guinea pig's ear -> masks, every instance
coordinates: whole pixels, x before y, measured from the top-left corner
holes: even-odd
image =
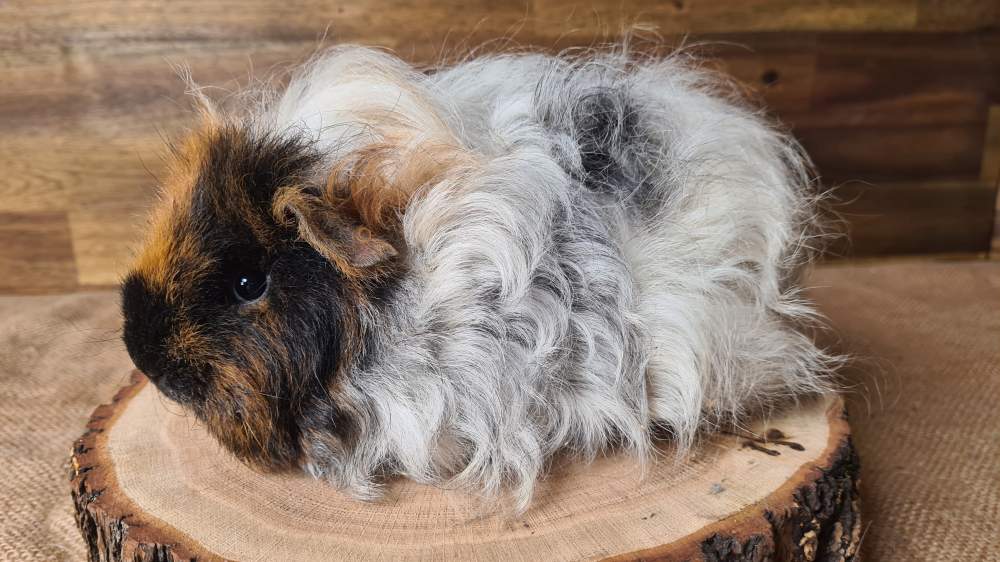
[[[398,251],[387,241],[375,235],[370,228],[351,218],[352,213],[345,212],[322,197],[311,194],[299,188],[290,187],[279,190],[274,199],[272,209],[275,216],[280,221],[294,220],[300,237],[322,255],[337,265],[341,270],[350,275],[359,275],[366,269],[380,265],[398,255]]]

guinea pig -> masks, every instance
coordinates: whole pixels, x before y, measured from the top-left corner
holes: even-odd
[[[797,283],[816,241],[817,194],[801,147],[743,102],[726,80],[678,55],[642,58],[618,50],[578,55],[515,54],[486,56],[424,72],[378,50],[348,46],[325,51],[298,69],[283,85],[260,90],[222,108],[199,93],[199,123],[172,151],[145,242],[122,286],[124,342],[135,363],[164,395],[188,408],[231,453],[261,470],[302,469],[361,498],[376,498],[387,476],[402,475],[424,483],[458,486],[489,498],[510,498],[519,511],[528,508],[536,482],[556,454],[586,461],[611,450],[650,459],[664,435],[683,453],[704,432],[723,429],[806,395],[830,392],[837,358],[815,345],[804,324],[816,315]]]

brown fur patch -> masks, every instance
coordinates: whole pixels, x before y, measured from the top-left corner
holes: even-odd
[[[147,281],[150,285],[164,291],[169,302],[175,302],[179,288],[173,274],[178,263],[197,263],[199,255],[197,240],[187,232],[190,228],[187,215],[201,168],[213,143],[218,136],[220,128],[219,122],[213,119],[206,119],[198,130],[191,134],[178,146],[172,148],[165,181],[161,184],[158,201],[150,214],[147,235],[142,248],[133,265],[133,270]]]
[[[298,459],[297,432],[291,419],[281,419],[292,409],[285,403],[294,400],[292,395],[273,387],[271,376],[276,369],[281,376],[281,370],[288,366],[288,357],[273,357],[273,347],[266,358],[261,355],[261,350],[245,339],[230,342],[242,364],[238,365],[222,360],[210,360],[212,373],[212,390],[208,393],[209,399],[199,409],[200,416],[214,435],[239,458],[260,469],[277,470],[293,467]]]
[[[198,408],[199,415],[213,435],[238,458],[261,470],[272,471],[292,468],[300,462],[300,429],[292,416],[302,408],[303,401],[309,398],[307,389],[301,386],[311,381],[296,381],[285,378],[285,374],[296,371],[295,358],[287,355],[281,337],[281,323],[276,312],[263,302],[248,309],[247,314],[254,314],[255,338],[248,338],[245,334],[235,335],[226,345],[239,364],[220,359],[209,360],[213,378],[208,400]],[[350,364],[355,354],[363,352],[363,339],[360,332],[359,306],[346,306],[340,321],[343,349],[340,366]],[[368,305],[361,283],[349,281],[346,289],[352,302]],[[330,387],[330,398],[339,403],[335,391]],[[335,388],[340,377],[332,377],[331,383]]]
[[[363,223],[377,232],[398,232],[400,215],[409,203],[420,191],[453,174],[472,159],[469,154],[453,145],[427,142],[411,146],[406,144],[403,139],[389,139],[381,143],[370,145],[356,152],[336,165],[329,173],[324,196],[332,207],[345,207],[357,214]]]
[[[401,216],[411,201],[435,183],[457,175],[470,166],[472,156],[455,145],[429,142],[408,145],[404,134],[361,148],[344,158],[330,170],[324,190],[318,197],[299,186],[290,186],[278,191],[272,206],[275,217],[282,221],[289,213],[295,216],[301,237],[350,277],[381,276],[384,272],[383,264],[402,249]]]
[[[176,359],[182,360],[186,358],[197,357],[204,357],[209,353],[210,347],[209,343],[192,323],[186,320],[182,320],[179,329],[168,338],[166,345],[167,352]]]
[[[213,435],[228,449],[242,460],[260,469],[273,470],[293,467],[298,458],[289,455],[276,455],[274,451],[294,449],[296,444],[287,442],[289,438],[280,431],[270,399],[263,395],[259,378],[262,373],[253,369],[239,368],[233,365],[219,362],[213,364],[215,389],[210,393],[211,397],[199,411],[199,416]]]

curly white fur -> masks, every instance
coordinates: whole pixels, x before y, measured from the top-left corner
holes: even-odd
[[[661,427],[686,451],[700,430],[727,425],[800,395],[828,391],[832,359],[795,326],[814,314],[795,286],[797,270],[808,258],[816,200],[804,156],[795,142],[739,103],[723,79],[694,67],[681,56],[641,60],[619,52],[573,57],[518,55],[487,56],[425,74],[382,52],[345,46],[323,54],[297,74],[284,92],[260,105],[255,118],[269,127],[312,138],[333,161],[367,144],[392,139],[405,157],[434,146],[450,146],[467,157],[414,196],[402,217],[408,269],[390,307],[362,315],[376,341],[372,359],[347,369],[342,391],[356,415],[361,437],[354,448],[333,452],[320,441],[305,443],[310,471],[368,498],[377,492],[377,476],[391,470],[421,481],[460,485],[493,496],[512,489],[518,510],[528,506],[534,485],[552,454],[565,451],[587,459],[613,447],[647,459],[652,453],[652,432]]]

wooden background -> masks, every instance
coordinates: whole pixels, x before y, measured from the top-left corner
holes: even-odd
[[[170,64],[187,63],[200,83],[232,88],[253,72],[260,74],[299,61],[321,43],[360,42],[392,48],[409,61],[426,62],[496,39],[486,49],[515,45],[554,49],[609,40],[628,25],[657,31],[668,45],[709,43],[700,50],[735,75],[797,134],[812,155],[826,184],[837,187],[851,239],[833,250],[835,255],[853,257],[922,253],[987,255],[991,245],[1000,157],[1000,3],[995,0],[608,0],[604,1],[532,0],[503,4],[484,0],[421,2],[397,0],[0,0],[0,293],[50,292],[112,286],[127,261],[161,166],[162,138],[176,134],[189,121],[188,102]]]

